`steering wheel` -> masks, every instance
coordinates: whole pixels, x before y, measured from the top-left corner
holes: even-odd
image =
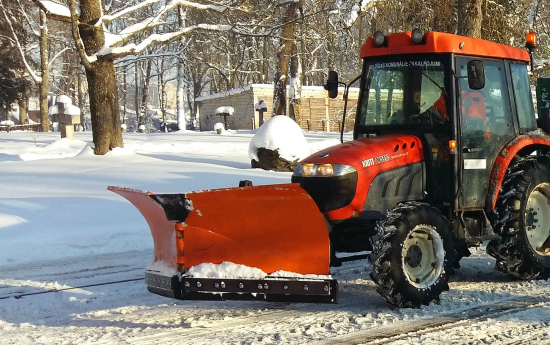
[[[426,112],[422,112],[424,113],[414,114],[410,116],[409,117],[409,122],[410,124],[419,125],[431,125],[432,123],[432,115]]]

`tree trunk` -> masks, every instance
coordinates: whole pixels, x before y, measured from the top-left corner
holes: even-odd
[[[134,104],[136,116],[136,124],[139,124],[140,114],[139,92],[139,76],[138,72],[139,68],[139,63],[136,59],[134,66],[134,80],[135,86],[134,91]]]
[[[178,60],[178,71],[177,94],[177,120],[180,130],[185,130],[186,128],[185,109],[185,105],[188,101],[187,97],[187,93],[185,89],[185,85],[184,76],[185,72],[183,60]]]
[[[95,145],[94,152],[97,155],[103,155],[115,147],[123,147],[121,129],[119,115],[119,107],[114,65],[112,61],[98,60],[93,65],[93,69],[86,71],[89,93],[93,140]]]
[[[142,99],[141,108],[141,112],[139,120],[138,128],[140,132],[143,131],[139,128],[141,125],[145,126],[145,119],[147,115],[147,103],[148,97],[149,85],[152,63],[150,59],[147,62],[146,73],[144,78]]]
[[[96,61],[85,63],[89,94],[93,136],[93,141],[95,145],[94,152],[97,156],[105,154],[114,147],[123,147],[123,142],[120,124],[118,93],[114,64],[112,59],[99,57]],[[80,0],[81,11],[78,29],[85,51],[88,56],[95,54],[106,43],[102,24],[98,26],[94,25],[103,14],[104,0]]]
[[[85,120],[84,109],[84,95],[82,91],[82,75],[81,70],[77,70],[77,88],[78,106],[80,110],[80,123],[82,130],[86,130]]]
[[[261,77],[262,83],[267,83],[268,78],[269,64],[269,55],[268,44],[268,40],[265,36],[263,39],[262,61],[262,73]]]
[[[27,122],[27,103],[28,99],[26,95],[21,95],[23,96],[18,99],[19,111],[19,116],[20,124],[26,124]]]
[[[296,25],[295,20],[297,20],[299,3],[297,2],[292,2],[284,4],[285,10],[282,23],[285,23],[282,28],[282,33],[280,41],[280,47],[277,56],[277,63],[274,82],[274,98],[272,110],[272,115],[286,115],[286,91],[287,77],[289,66],[289,62],[294,42]]]
[[[125,65],[123,72],[123,86],[122,88],[123,92],[123,96],[122,103],[123,101],[123,106],[122,123],[125,124],[126,122],[126,117],[127,113],[126,109],[127,105],[127,68]]]
[[[482,4],[483,0],[458,0],[457,4],[458,8],[457,10],[458,14],[458,23],[457,34],[465,36],[476,38],[481,38],[482,10]]]
[[[177,107],[177,120],[180,130],[186,130],[185,109],[185,104],[187,101],[187,94],[185,91],[185,66],[182,58],[178,60],[177,79],[177,91],[176,95]],[[185,7],[180,5],[178,8],[178,13],[179,27],[183,29],[186,25],[186,19],[187,11]],[[184,38],[182,38],[183,43]]]
[[[301,127],[301,112],[300,114],[301,106],[301,97],[302,83],[301,58],[299,57],[296,43],[293,43],[292,51],[292,55],[290,61],[290,68],[289,109],[289,117],[293,119]]]
[[[40,23],[41,27],[40,44],[41,70],[41,82],[39,87],[40,109],[40,113],[41,131],[45,132],[49,131],[50,127],[48,112],[48,98],[49,76],[49,68],[48,35],[47,20],[46,13],[42,10],[40,10]]]

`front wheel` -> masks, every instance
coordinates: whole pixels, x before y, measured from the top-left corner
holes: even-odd
[[[454,237],[451,231],[448,220],[435,208],[423,203],[413,202],[407,202],[400,205],[388,214],[387,219],[380,224],[379,234],[372,239],[373,251],[369,258],[373,270],[370,275],[374,282],[378,285],[377,290],[388,302],[399,307],[419,307],[439,300],[440,293],[449,289],[448,280],[454,273],[453,263],[456,257],[456,252],[454,248]]]

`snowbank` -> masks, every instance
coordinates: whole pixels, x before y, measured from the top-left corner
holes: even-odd
[[[258,129],[249,146],[249,157],[254,160],[259,161],[257,153],[259,148],[265,148],[271,150],[277,150],[280,157],[291,162],[296,160],[300,160],[310,155],[310,151],[307,140],[305,138],[302,129],[290,118],[282,115],[278,115],[269,119]]]

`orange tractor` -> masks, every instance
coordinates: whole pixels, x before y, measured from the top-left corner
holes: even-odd
[[[270,301],[337,302],[338,283],[329,274],[329,265],[339,265],[342,261],[367,257],[372,266],[371,276],[380,294],[390,303],[400,307],[416,307],[438,300],[462,257],[470,255],[468,248],[488,240],[487,252],[496,259],[496,268],[517,279],[546,279],[550,277],[550,158],[549,115],[546,111],[536,121],[528,75],[532,49],[536,47],[536,35],[528,35],[527,46],[529,51],[482,40],[416,29],[410,32],[387,35],[376,32],[361,49],[363,73],[351,83],[360,80],[360,93],[352,140],[318,152],[300,162],[289,185],[251,186],[248,182],[237,188],[174,194],[157,194],[117,187],[108,188],[125,197],[141,211],[150,226],[154,241],[154,261],[146,269],[146,281],[150,292],[178,299],[262,299]],[[246,271],[222,271],[215,277],[194,268],[209,263],[214,267],[228,266],[256,268]],[[326,87],[330,97],[337,97],[339,81],[336,72],[330,72]],[[359,253],[344,259],[337,257],[338,252]]]

